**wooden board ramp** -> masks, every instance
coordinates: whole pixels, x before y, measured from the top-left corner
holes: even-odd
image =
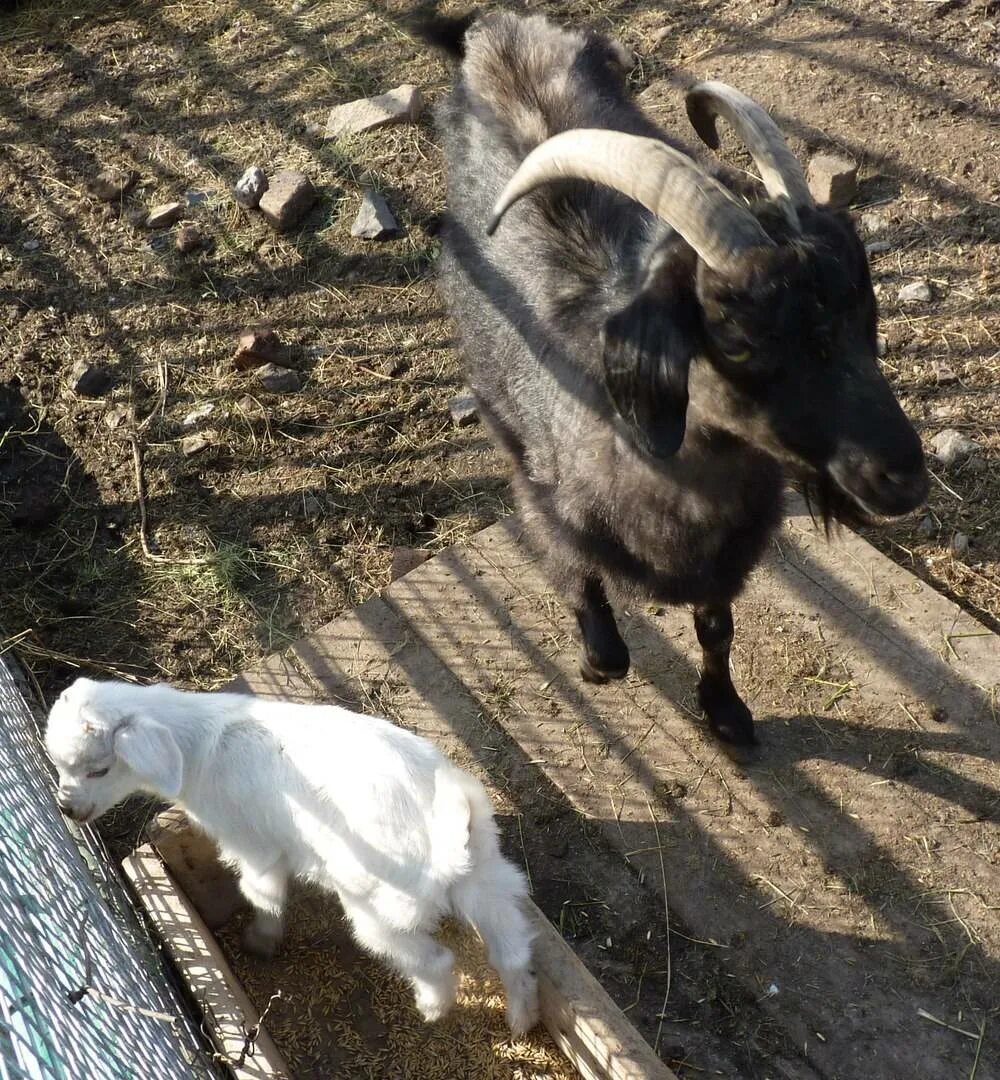
[[[1000,976],[997,806],[1000,736],[996,708],[1000,642],[976,621],[851,532],[828,544],[806,515],[794,514],[736,609],[735,678],[755,711],[763,745],[759,762],[746,766],[729,761],[703,732],[694,712],[697,642],[685,611],[633,611],[621,621],[634,661],[627,681],[602,687],[586,686],[577,676],[572,621],[548,588],[537,560],[519,541],[517,519],[509,519],[427,562],[372,599],[271,660],[243,684],[257,692],[314,695],[386,713],[440,743],[462,762],[493,771],[501,733],[518,748],[517,791],[529,786],[532,774],[557,786],[639,875],[645,887],[665,896],[689,935],[715,943],[727,969],[799,1049],[795,1075],[944,1078],[976,1072],[977,1080],[1000,1075],[988,1025]]]

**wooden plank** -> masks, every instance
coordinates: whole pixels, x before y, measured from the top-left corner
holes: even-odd
[[[625,1016],[541,912],[532,904],[532,915],[539,934],[536,944],[536,953],[541,1013],[544,1024],[556,1043],[584,1080],[677,1080],[676,1075],[664,1064],[635,1030]]]
[[[409,698],[406,712],[411,725],[470,768],[464,739],[482,726],[478,709],[449,672],[415,642],[394,644],[387,654],[383,653],[384,641],[396,642],[399,628],[392,628],[393,612],[376,598],[368,603],[363,617],[369,633],[341,620],[293,647],[285,657],[272,657],[228,686],[229,690],[299,701],[332,700],[376,707],[377,701],[358,702],[358,683],[347,674],[346,666],[362,664],[370,671],[390,659],[405,664],[404,650],[417,650],[411,659],[421,667],[421,678],[394,695],[395,708],[399,708],[400,694]],[[537,931],[536,954],[542,1021],[557,1045],[584,1080],[677,1080],[676,1075],[660,1060],[539,909],[531,902],[528,909]],[[429,685],[433,685],[436,708],[423,711],[419,704]],[[337,642],[349,642],[350,657],[341,654]],[[440,703],[445,697],[450,702],[445,723]],[[490,779],[477,769],[489,788]],[[312,684],[301,672],[316,680]]]
[[[766,748],[757,766],[729,763],[692,717],[698,648],[688,614],[672,609],[653,619],[640,608],[622,619],[633,657],[633,675],[618,685],[587,687],[578,678],[572,620],[549,590],[536,559],[517,542],[517,523],[507,520],[418,568],[289,651],[290,662],[326,693],[348,695],[438,740],[463,762],[486,758],[498,723],[516,743],[515,767],[556,785],[658,893],[664,888],[690,933],[719,943],[726,964],[751,998],[802,1050],[801,1067],[829,1075],[946,1077],[971,1064],[966,1038],[922,1020],[917,1009],[951,1019],[955,976],[980,1011],[998,974],[998,927],[984,906],[998,892],[995,763],[1000,753],[995,703],[1000,666],[1000,641],[962,611],[849,531],[829,545],[804,516],[794,514],[738,608],[734,667],[757,715]],[[950,956],[963,958],[957,975],[945,967]],[[843,1017],[871,1018],[860,1029]]]
[[[123,861],[123,867],[144,909],[157,930],[167,951],[194,999],[202,1010],[208,1032],[222,1060],[238,1080],[291,1080],[291,1074],[266,1029],[260,1025],[254,1035],[252,1051],[248,1051],[247,1031],[259,1024],[259,1015],[246,995],[216,941],[193,906],[176,886],[160,859],[149,846],[143,845]]]

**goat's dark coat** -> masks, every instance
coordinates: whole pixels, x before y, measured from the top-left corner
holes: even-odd
[[[459,330],[471,384],[493,435],[514,461],[517,498],[527,526],[547,557],[552,576],[574,606],[584,635],[584,674],[623,675],[629,661],[603,594],[602,580],[644,599],[695,604],[700,637],[713,642],[727,636],[712,630],[758,561],[782,514],[783,461],[807,466],[821,479],[832,473],[863,502],[893,512],[910,509],[924,480],[920,445],[875,363],[875,305],[864,252],[848,219],[825,210],[804,209],[802,236],[791,237],[785,219],[771,203],[755,211],[777,246],[752,252],[740,271],[723,279],[703,264],[683,240],[636,203],[608,188],[574,179],[552,183],[512,207],[492,240],[484,234],[495,200],[524,157],[543,140],[570,128],[611,128],[677,145],[645,117],[626,92],[620,47],[596,36],[556,29],[545,18],[499,13],[475,21],[464,35],[461,77],[437,113],[448,166],[448,206],[441,263],[442,288]],[[453,50],[466,24],[450,25]],[[752,739],[752,727],[729,735]]]

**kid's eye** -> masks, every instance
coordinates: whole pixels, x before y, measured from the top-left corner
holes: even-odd
[[[103,768],[91,771],[86,774],[87,778],[100,778],[106,776],[110,767],[105,767]]]

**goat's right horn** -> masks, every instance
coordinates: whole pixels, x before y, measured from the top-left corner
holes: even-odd
[[[720,143],[716,127],[716,118],[721,115],[733,128],[739,138],[745,145],[758,169],[769,197],[791,209],[787,215],[797,228],[798,222],[795,207],[813,207],[814,202],[800,164],[788,147],[780,130],[765,109],[752,99],[729,85],[718,81],[698,83],[688,91],[685,101],[688,118],[702,141],[712,149],[718,149]]]
[[[687,155],[658,140],[606,129],[575,129],[554,135],[532,150],[509,181],[496,204],[486,233],[492,235],[506,211],[518,200],[543,184],[570,179],[581,179],[603,184],[637,201],[676,230],[710,268],[725,274],[742,251],[774,245],[752,214]]]

